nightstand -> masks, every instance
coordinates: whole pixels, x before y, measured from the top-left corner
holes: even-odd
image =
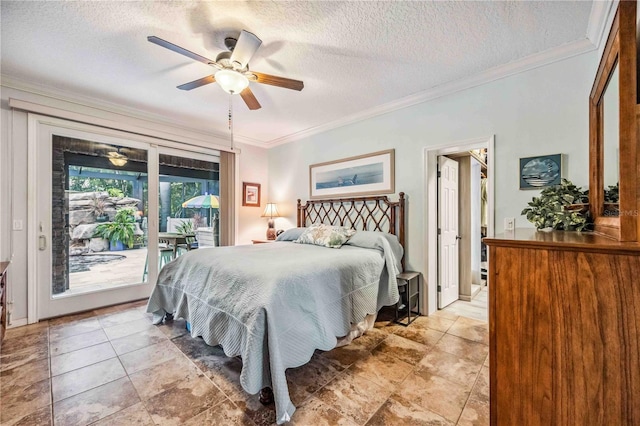
[[[271,243],[275,242],[276,240],[257,239],[256,239],[252,239],[252,243],[254,244]]]
[[[397,280],[398,290],[400,294],[400,298],[396,306],[395,322],[406,327],[413,322],[420,314],[420,272],[406,271],[396,276]]]

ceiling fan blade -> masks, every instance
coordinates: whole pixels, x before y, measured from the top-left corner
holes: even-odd
[[[285,78],[257,72],[252,71],[250,72],[256,76],[256,81],[259,83],[271,85],[290,89],[300,91],[304,88],[304,84],[302,81]]]
[[[191,82],[187,83],[177,86],[178,89],[185,90],[190,90],[215,82],[215,78],[213,74],[208,76],[204,77]]]
[[[165,40],[154,36],[148,36],[147,38],[149,42],[153,43],[185,56],[208,65],[212,65],[215,64],[215,61],[207,58],[183,48]]]
[[[255,96],[249,87],[246,87],[240,94],[240,95],[250,110],[256,110],[261,108],[260,104],[257,100]]]
[[[258,37],[248,31],[242,30],[242,31],[232,52],[230,59],[232,64],[238,64],[239,69],[244,69],[252,57],[260,46],[262,42]]]

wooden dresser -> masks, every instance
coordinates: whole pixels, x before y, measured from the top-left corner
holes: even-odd
[[[0,344],[4,337],[6,326],[7,309],[6,308],[7,284],[7,279],[6,281],[8,267],[10,262],[0,262]]]
[[[550,233],[518,228],[515,232],[484,240],[489,247],[490,402],[491,425],[640,425],[640,244],[620,242],[598,234],[555,231]]]

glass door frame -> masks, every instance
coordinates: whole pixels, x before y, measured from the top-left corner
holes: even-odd
[[[71,121],[28,113],[28,182],[27,186],[28,202],[27,222],[28,284],[28,323],[33,323],[41,319],[100,307],[148,297],[157,278],[158,268],[158,256],[149,256],[147,281],[108,289],[103,289],[81,294],[53,297],[51,290],[52,270],[51,243],[51,184],[42,188],[41,182],[51,182],[51,156],[53,135],[81,139],[139,149],[147,151],[148,199],[148,252],[158,253],[158,182],[159,168],[158,139]],[[39,207],[45,200],[48,192],[49,202],[43,214]],[[40,243],[44,244],[44,249],[39,248]]]

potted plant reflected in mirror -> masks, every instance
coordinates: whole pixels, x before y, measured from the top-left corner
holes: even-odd
[[[619,217],[620,213],[619,206],[619,183],[612,186],[608,186],[604,191],[604,216],[613,217]]]
[[[521,214],[526,216],[527,220],[534,224],[538,230],[549,231],[554,230],[577,231],[582,231],[587,229],[591,223],[588,213],[588,197],[587,192],[576,186],[567,179],[562,179],[561,184],[543,189],[539,197],[533,197],[526,208],[522,210]]]
[[[103,223],[97,226],[94,233],[94,237],[101,237],[110,241],[110,251],[117,251],[124,250],[125,245],[129,248],[133,248],[134,242],[134,234],[135,230],[134,221],[134,210],[129,208],[118,210],[113,221],[114,222]]]
[[[96,222],[101,223],[107,222],[109,218],[105,211],[106,207],[106,202],[104,198],[100,198],[94,194],[92,201],[90,205],[90,209],[95,217]]]

